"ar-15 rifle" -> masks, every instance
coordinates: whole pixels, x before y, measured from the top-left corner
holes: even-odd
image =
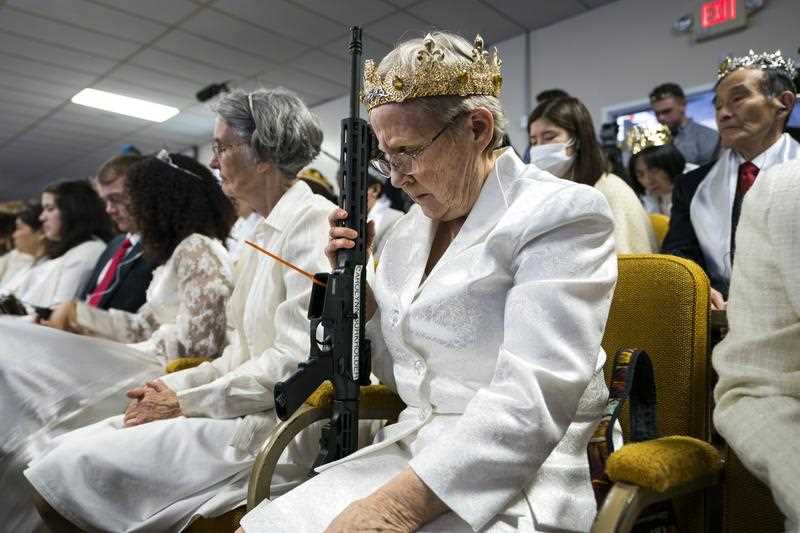
[[[335,391],[330,422],[323,429],[321,441],[322,448],[315,466],[343,458],[358,449],[358,406],[360,386],[369,384],[371,362],[370,341],[364,338],[364,317],[366,297],[367,231],[367,203],[366,199],[368,166],[372,151],[378,145],[367,121],[359,118],[359,96],[361,61],[361,28],[353,27],[350,45],[351,65],[350,117],[342,120],[341,156],[342,178],[340,185],[339,204],[349,215],[342,225],[359,232],[354,248],[338,250],[336,260],[336,268],[330,273],[317,273],[314,278],[322,283],[313,285],[309,307],[311,346],[308,360],[300,364],[298,370],[286,380],[275,385],[275,408],[279,419],[286,420],[326,379],[331,381]]]

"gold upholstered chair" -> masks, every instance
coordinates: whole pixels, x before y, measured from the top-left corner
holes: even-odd
[[[689,260],[665,255],[620,256],[619,277],[603,342],[607,354],[623,347],[636,347],[647,351],[653,364],[658,402],[658,425],[662,438],[626,445],[609,457],[606,470],[613,485],[595,520],[593,532],[628,532],[642,510],[652,503],[669,500],[673,501],[679,532],[706,531],[708,524],[716,520],[717,486],[722,460],[720,453],[711,445],[712,381],[709,352],[709,281],[701,268]],[[622,416],[623,433],[627,436],[629,427],[627,413]]]
[[[658,213],[649,213],[649,219],[654,231],[659,249],[663,242],[668,231],[670,218],[668,216]]]
[[[637,255],[619,257],[619,277],[603,341],[604,350],[612,355],[621,348],[638,348],[649,352],[654,368],[659,405],[659,427],[661,434],[672,436],[647,443],[643,454],[625,453],[617,462],[637,474],[612,480],[621,482],[646,481],[651,483],[623,492],[632,499],[620,502],[620,483],[615,483],[604,511],[604,517],[617,511],[636,514],[639,503],[656,499],[652,493],[668,499],[691,485],[704,486],[715,481],[720,459],[715,449],[708,444],[711,426],[710,419],[708,340],[708,280],[703,271],[690,261],[667,255]],[[250,509],[269,496],[269,485],[277,460],[288,443],[301,431],[312,423],[330,416],[332,389],[328,383],[317,390],[291,418],[280,425],[263,446],[251,475],[247,504]],[[402,401],[384,386],[371,386],[362,389],[361,414],[363,418],[395,418],[403,407]],[[706,519],[704,505],[698,505],[696,499],[675,502],[681,531],[700,531]],[[618,531],[604,526],[610,520],[598,517],[597,531]],[[624,432],[628,430],[627,409],[621,418]],[[606,368],[608,379],[612,365],[610,356]],[[658,476],[659,467],[668,469]],[[683,477],[672,479],[680,471]]]

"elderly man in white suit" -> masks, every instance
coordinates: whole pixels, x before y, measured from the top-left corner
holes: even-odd
[[[730,332],[714,351],[712,363],[720,376],[714,395],[717,405],[714,415],[715,425],[749,470],[769,486],[779,507],[786,517],[786,531],[800,532],[800,454],[797,450],[800,439],[800,216],[800,158],[771,168],[758,178],[745,197],[738,231],[728,313]]]

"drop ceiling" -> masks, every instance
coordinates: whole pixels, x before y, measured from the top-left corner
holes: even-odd
[[[348,25],[363,25],[367,57],[380,57],[402,38],[420,36],[432,29],[444,29],[467,35],[481,34],[491,44],[579,14],[612,0],[47,0],[0,0],[0,201],[35,196],[48,182],[59,179],[79,179],[93,175],[98,165],[129,143],[148,153],[164,147],[177,151],[209,142],[214,115],[193,97],[197,90],[213,82],[232,80],[232,85],[248,89],[281,85],[297,92],[310,107],[346,94]],[[179,107],[181,113],[160,125],[71,104],[71,97],[86,86]]]

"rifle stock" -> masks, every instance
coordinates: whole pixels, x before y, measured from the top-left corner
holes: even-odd
[[[285,381],[276,384],[274,389],[276,414],[284,421],[326,380],[330,380],[334,388],[333,414],[330,421],[323,430],[321,441],[322,449],[315,466],[345,457],[357,449],[358,437],[358,405],[360,386],[369,384],[371,364],[370,342],[364,336],[364,319],[366,296],[367,230],[367,206],[366,197],[369,160],[377,144],[368,122],[359,118],[358,90],[360,85],[361,29],[353,26],[350,45],[351,57],[351,77],[350,116],[342,120],[341,154],[342,178],[340,185],[339,205],[348,212],[348,217],[340,224],[358,231],[354,248],[338,250],[335,269],[330,273],[321,273],[314,276],[325,285],[313,285],[309,310],[311,346],[308,360],[300,365],[297,371]]]

